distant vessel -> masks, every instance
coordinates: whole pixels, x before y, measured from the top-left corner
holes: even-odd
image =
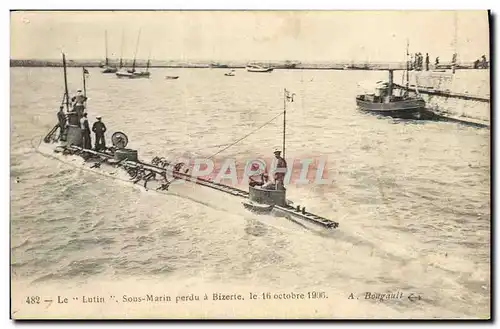
[[[100,72],[107,74],[111,73],[115,73],[119,70],[116,67],[112,66],[109,65],[108,51],[107,34],[107,29],[105,32],[105,64],[102,68],[104,69]]]
[[[283,66],[283,68],[288,69],[295,69],[297,67],[298,63],[294,63],[287,61]]]
[[[224,64],[216,63],[211,63],[210,66],[210,68],[228,68],[228,65]]]
[[[177,79],[180,77],[178,76],[166,76],[165,79]]]
[[[411,95],[409,89],[409,62],[407,59],[406,80],[406,87],[401,86],[393,83],[393,70],[389,70],[389,81],[387,82],[378,81],[375,88],[375,93],[358,95],[356,98],[356,105],[362,110],[395,117],[406,118],[419,118],[422,110],[425,109],[426,104],[422,97],[418,93],[418,89],[414,89],[417,91],[415,95]],[[395,94],[393,89],[399,89],[399,95]]]
[[[368,63],[361,65],[353,65],[352,64],[351,69],[356,70],[371,70],[371,69]]]
[[[352,64],[347,64],[343,66],[343,70],[369,70],[371,69],[369,65],[370,64],[358,65],[354,64],[350,63]]]
[[[150,78],[150,74],[149,70],[150,64],[150,60],[148,56],[148,59],[146,69],[145,71],[136,71],[135,66],[136,68],[136,57],[138,49],[141,32],[141,30],[139,30],[137,42],[132,67],[131,69],[124,71],[119,71],[115,73],[118,78],[126,78],[130,79],[143,78]]]
[[[257,72],[261,73],[266,72],[271,72],[275,69],[271,67],[267,67],[257,64],[249,64],[246,66],[246,70],[249,72]]]
[[[232,70],[224,74],[226,76],[235,76],[234,71],[236,70]]]
[[[138,78],[150,78],[149,65],[150,67],[150,61],[149,59],[147,63],[146,70],[144,71],[136,71],[135,68],[135,60],[134,60],[132,69],[128,69],[130,70],[116,72],[116,76],[119,78],[137,79]]]

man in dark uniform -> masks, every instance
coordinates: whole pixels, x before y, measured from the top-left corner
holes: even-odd
[[[87,117],[87,113],[84,113],[82,118],[80,122],[81,131],[82,133],[82,144],[84,149],[91,149],[91,142],[90,129]]]
[[[104,133],[106,132],[106,128],[105,124],[101,121],[101,116],[97,116],[96,118],[97,120],[98,121],[94,122],[92,130],[95,134],[96,141],[95,142],[95,150],[98,151],[102,149],[105,149],[105,140]]]
[[[64,108],[65,107],[61,106],[57,114],[58,121],[59,127],[59,138],[61,141],[65,130],[66,124],[66,116],[63,110]]]
[[[281,157],[281,151],[279,150],[275,150],[274,153],[275,156],[278,161],[275,174],[274,175],[274,180],[276,184],[276,189],[284,189],[284,180],[287,170],[287,164],[284,158]]]

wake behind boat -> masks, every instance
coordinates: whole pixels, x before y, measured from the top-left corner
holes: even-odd
[[[418,93],[418,91],[414,94],[409,91],[409,62],[407,59],[406,80],[406,87],[394,84],[393,79],[394,70],[390,69],[388,82],[378,81],[376,84],[374,93],[361,94],[356,96],[356,103],[358,108],[364,111],[400,118],[406,118],[410,119],[415,118],[420,118],[422,112],[425,108],[426,104],[422,97]],[[399,91],[396,94],[395,90]],[[407,57],[408,55],[408,48],[407,50]]]

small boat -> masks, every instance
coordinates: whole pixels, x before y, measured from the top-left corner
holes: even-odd
[[[271,67],[265,67],[261,65],[255,64],[249,64],[246,66],[246,70],[249,72],[256,72],[260,73],[271,72],[275,69]]]
[[[379,114],[402,118],[418,118],[421,111],[425,109],[426,103],[420,95],[410,95],[408,88],[397,85],[393,83],[393,70],[389,70],[389,82],[384,82],[380,81],[376,84],[375,93],[357,95],[356,100],[356,105],[362,110]],[[399,89],[400,91],[399,95],[395,94],[393,89]]]
[[[236,70],[231,70],[231,71],[224,74],[226,76],[235,76],[234,71]]]
[[[371,70],[371,69],[368,63],[361,65],[353,65],[352,68],[354,70]]]
[[[150,78],[150,73],[147,67],[146,71],[135,72],[133,73],[136,78]]]
[[[212,63],[208,66],[211,68],[228,68],[228,65],[224,64],[216,63]]]
[[[119,71],[115,73],[118,78],[133,78],[133,73],[129,73],[131,72],[120,70],[122,71]]]
[[[139,78],[150,78],[150,73],[149,71],[145,71],[139,72],[130,70],[124,71],[123,70],[115,73],[118,78],[138,79]]]
[[[288,62],[284,64],[283,67],[283,68],[288,69],[295,69],[297,67],[298,63],[290,63]]]
[[[115,73],[118,78],[126,78],[130,79],[145,78],[150,78],[150,74],[149,70],[150,64],[150,60],[148,56],[148,62],[147,60],[146,70],[144,71],[136,71],[136,57],[138,49],[141,32],[141,30],[139,30],[137,42],[132,67],[131,69],[125,71],[123,70],[116,72]],[[120,67],[121,65],[121,59],[120,61]]]
[[[174,80],[174,79],[178,79],[180,77],[178,76],[166,76],[165,79]]]
[[[102,73],[107,74],[114,73],[115,73],[119,70],[115,67],[108,66],[104,66],[102,71],[100,72]]]
[[[388,116],[400,118],[420,118],[422,112],[425,108],[426,104],[424,99],[419,95],[417,87],[415,95],[411,94],[409,88],[409,77],[410,65],[408,49],[408,43],[407,46],[406,77],[406,87],[393,83],[393,69],[388,69],[389,75],[388,82],[378,81],[375,87],[375,93],[367,93],[356,96],[356,103],[359,109],[365,111]],[[398,89],[399,93],[393,91]]]

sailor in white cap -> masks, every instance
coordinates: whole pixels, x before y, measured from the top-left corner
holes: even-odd
[[[76,95],[70,100],[72,101],[74,110],[83,114],[84,110],[84,103],[87,99],[87,97],[83,95],[82,90],[80,89],[78,89]]]
[[[106,132],[106,128],[105,124],[101,121],[102,117],[99,115],[97,116],[96,117],[97,121],[93,124],[92,130],[95,134],[95,150],[98,151],[102,149],[105,149],[105,140],[104,133]]]
[[[274,151],[275,158],[277,159],[277,163],[276,170],[274,176],[274,180],[276,184],[276,189],[283,189],[284,187],[284,180],[287,170],[287,164],[284,158],[281,157],[281,150],[275,148]]]

